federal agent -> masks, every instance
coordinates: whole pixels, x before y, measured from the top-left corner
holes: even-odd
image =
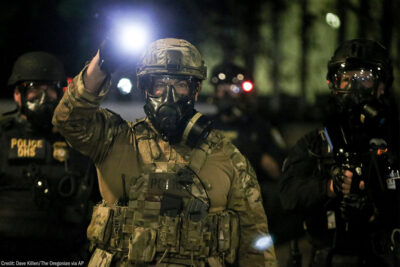
[[[88,158],[71,149],[60,134],[53,127],[51,123],[52,114],[62,95],[62,87],[66,80],[63,65],[55,56],[45,52],[30,52],[20,56],[15,63],[7,85],[14,90],[14,99],[18,107],[17,110],[3,114],[0,119],[0,145],[1,149],[0,158],[0,258],[12,260],[47,260],[51,259],[84,260],[88,256],[86,252],[88,244],[82,237],[88,222],[88,211],[93,183],[95,178],[94,169]]]
[[[303,216],[313,249],[311,266],[399,266],[399,203],[398,138],[396,110],[390,103],[390,89],[393,79],[392,66],[386,48],[373,40],[356,39],[347,41],[340,45],[329,62],[327,78],[332,95],[331,109],[322,127],[308,134],[297,143],[284,163],[284,175],[281,185],[281,200],[285,208],[299,213]]]
[[[126,121],[111,111],[99,108],[100,102],[107,92],[109,85],[109,73],[113,68],[104,44],[95,57],[72,82],[56,110],[53,121],[72,145],[93,159],[97,168],[103,202],[95,208],[87,234],[92,243],[93,254],[89,266],[223,266],[227,263],[237,263],[241,266],[276,266],[274,249],[268,231],[267,222],[255,173],[241,153],[217,131],[212,130],[208,119],[193,108],[201,87],[201,81],[206,78],[206,68],[199,52],[194,46],[185,40],[169,38],[155,41],[146,50],[137,69],[138,85],[145,93],[146,100],[144,108],[147,117],[133,122]]]

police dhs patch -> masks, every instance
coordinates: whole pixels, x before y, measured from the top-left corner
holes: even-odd
[[[23,138],[13,137],[10,139],[9,146],[9,159],[22,159],[31,158],[40,159],[44,159],[46,154],[45,141],[44,139],[39,139]]]

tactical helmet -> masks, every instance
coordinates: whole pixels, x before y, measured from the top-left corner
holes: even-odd
[[[216,85],[224,83],[241,85],[243,82],[250,79],[249,75],[245,70],[245,69],[234,64],[230,62],[225,62],[216,66],[215,66],[212,72],[211,83],[214,85]]]
[[[8,81],[8,86],[13,86],[20,82],[25,81],[57,81],[65,84],[66,78],[64,68],[61,62],[54,56],[48,53],[39,51],[37,52],[30,52],[22,55],[18,58],[14,64],[13,68],[12,73]]]
[[[139,89],[140,87],[140,78],[149,74],[162,74],[181,75],[192,76],[200,80],[206,79],[206,67],[200,53],[197,48],[187,41],[182,39],[168,38],[158,40],[150,44],[148,48],[142,56],[141,61],[137,67],[137,74],[139,82]]]
[[[393,70],[391,61],[387,49],[376,41],[364,39],[354,39],[343,42],[337,49],[328,64],[328,68],[327,79],[330,86],[333,85],[334,77],[335,73],[340,70],[350,70],[360,68],[370,68],[379,73],[383,82],[385,83],[387,89],[390,87],[393,81]]]

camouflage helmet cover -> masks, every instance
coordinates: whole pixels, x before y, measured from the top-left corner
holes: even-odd
[[[137,76],[140,77],[149,74],[160,74],[183,75],[193,76],[201,80],[206,79],[206,67],[200,53],[196,47],[187,41],[182,39],[167,38],[158,40],[150,44],[148,48],[143,54],[140,62],[137,67]]]
[[[8,81],[8,86],[12,86],[20,82],[27,81],[54,81],[64,83],[66,82],[66,78],[63,65],[56,57],[51,54],[45,52],[37,51],[35,52],[31,52],[21,55],[15,62],[13,68],[12,73]]]

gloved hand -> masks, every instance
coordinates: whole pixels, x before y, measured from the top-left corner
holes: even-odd
[[[111,38],[108,37],[104,39],[99,48],[100,59],[99,66],[102,71],[108,74],[112,73],[116,70],[118,66],[120,66],[123,61],[123,56],[122,54],[116,45],[115,41]]]
[[[350,170],[339,167],[337,166],[332,168],[331,172],[332,182],[332,186],[331,190],[337,195],[346,195],[350,193],[351,186],[353,174]]]

